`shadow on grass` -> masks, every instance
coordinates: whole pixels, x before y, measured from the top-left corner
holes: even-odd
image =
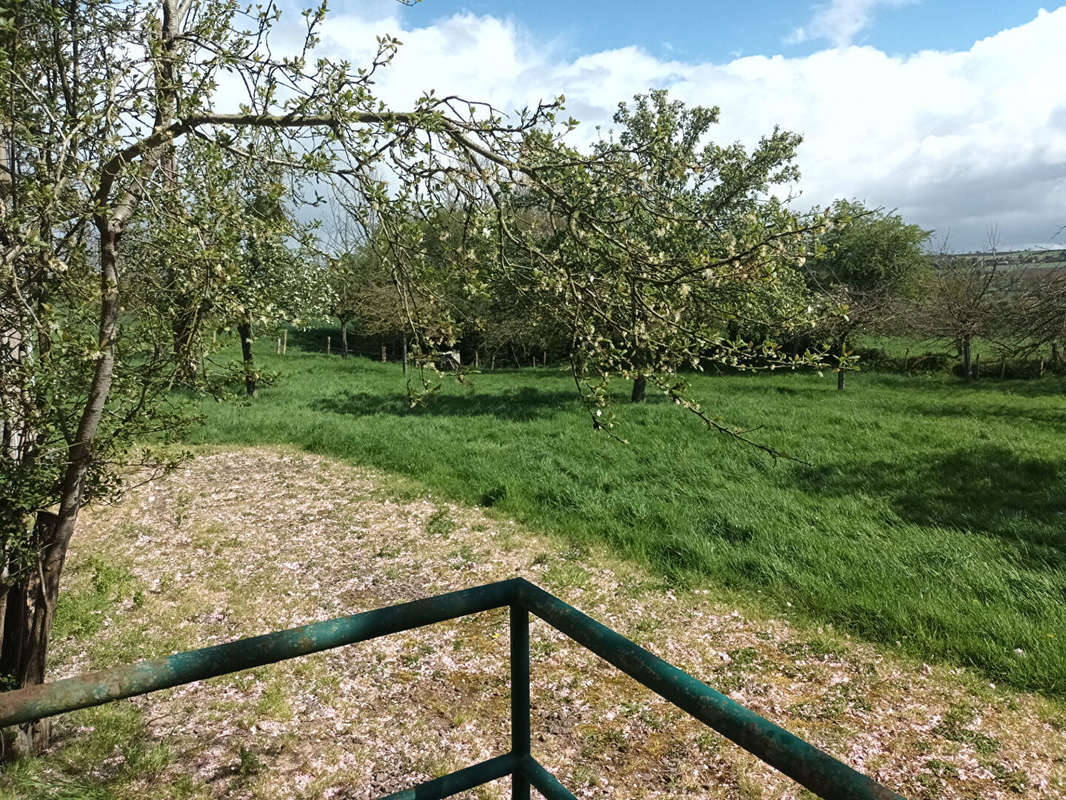
[[[1016,547],[1019,559],[1038,569],[1066,567],[1066,486],[1062,483],[1063,464],[1045,459],[1022,457],[1006,447],[986,445],[933,454],[905,465],[880,460],[861,466],[850,464],[831,465],[800,469],[797,474],[802,487],[811,493],[840,497],[863,493],[888,499],[899,518],[915,524],[953,528],[996,536]]]
[[[1066,409],[1048,408],[1034,408],[1019,404],[1012,405],[1008,404],[992,405],[986,402],[979,406],[969,406],[954,403],[934,404],[923,404],[908,402],[907,409],[909,413],[934,418],[954,419],[961,418],[986,419],[990,417],[1015,424],[1035,423],[1056,428],[1066,428]],[[898,409],[897,405],[879,404],[887,411]]]
[[[436,416],[467,417],[490,416],[504,421],[523,422],[551,418],[574,410],[581,403],[575,392],[548,392],[529,387],[523,387],[519,390],[494,393],[444,394],[429,398],[424,405],[412,409],[405,394],[387,394],[360,392],[348,392],[311,401],[313,410],[352,416],[370,416],[380,414],[403,416]]]

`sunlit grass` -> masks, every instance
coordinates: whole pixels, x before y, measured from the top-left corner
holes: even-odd
[[[752,437],[809,463],[776,460],[702,429],[699,420],[661,399],[636,407],[623,402],[626,387],[618,386],[619,443],[591,429],[568,374],[549,368],[474,375],[462,386],[449,381],[425,408],[410,410],[400,366],[299,351],[291,342],[289,356],[278,359],[263,344],[257,357],[281,377],[250,403],[199,403],[206,424],[191,433],[191,441],[241,444],[286,443],[397,473],[458,501],[480,504],[578,543],[600,541],[658,571],[666,580],[738,591],[777,613],[828,622],[924,658],[976,666],[993,680],[1060,695],[1066,694],[1066,491],[1063,486],[1066,382],[1057,378],[964,385],[952,376],[854,375],[846,392],[836,392],[834,375],[792,374],[695,378],[693,392],[716,416],[754,431]]]

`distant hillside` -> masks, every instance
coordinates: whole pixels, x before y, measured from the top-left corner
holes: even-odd
[[[941,265],[953,260],[974,261],[984,261],[990,265],[994,262],[1000,269],[1009,269],[1030,268],[1047,269],[1066,268],[1066,248],[1062,249],[1032,250],[935,254],[931,257],[935,265]]]

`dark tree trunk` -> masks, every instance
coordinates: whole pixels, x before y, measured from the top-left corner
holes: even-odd
[[[349,353],[349,348],[347,332],[348,320],[342,318],[341,323],[342,357],[348,357]]]
[[[631,402],[636,403],[643,403],[646,398],[647,378],[643,374],[634,379],[633,387],[631,397]]]
[[[52,626],[66,547],[56,541],[58,517],[50,512],[38,512],[31,546],[38,554],[17,583],[7,587],[0,602],[0,673],[6,689],[16,689],[43,683],[49,635]],[[20,757],[40,752],[48,744],[52,722],[46,719],[12,727],[2,732],[4,758]]]
[[[841,338],[839,342],[838,353],[837,386],[837,391],[842,391],[845,389],[846,375],[844,360],[846,355],[846,336]]]
[[[241,340],[242,354],[246,392],[248,396],[254,396],[257,389],[257,381],[252,350],[252,340],[251,325],[249,321],[242,321],[238,326],[238,332]]]
[[[963,337],[962,346],[963,370],[965,382],[971,382],[973,377],[971,359],[971,341],[969,336]]]
[[[175,383],[187,385],[194,383],[197,375],[197,360],[193,351],[198,331],[198,315],[194,310],[184,309],[177,314],[172,323],[173,345],[176,366],[175,373]]]

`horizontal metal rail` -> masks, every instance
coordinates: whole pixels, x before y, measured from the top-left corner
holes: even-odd
[[[529,617],[530,612],[671,702],[826,800],[904,800],[897,794],[739,704],[524,579],[513,579],[282,631],[12,691],[0,694],[0,728],[296,657],[497,608],[510,607],[512,752],[388,796],[385,800],[435,800],[511,775],[513,799],[528,800],[531,786],[549,800],[571,800],[575,797],[530,754]]]
[[[509,605],[517,588],[516,579],[460,591],[210,647],[180,653],[156,660],[144,661],[0,694],[0,727],[11,725],[280,661]]]

